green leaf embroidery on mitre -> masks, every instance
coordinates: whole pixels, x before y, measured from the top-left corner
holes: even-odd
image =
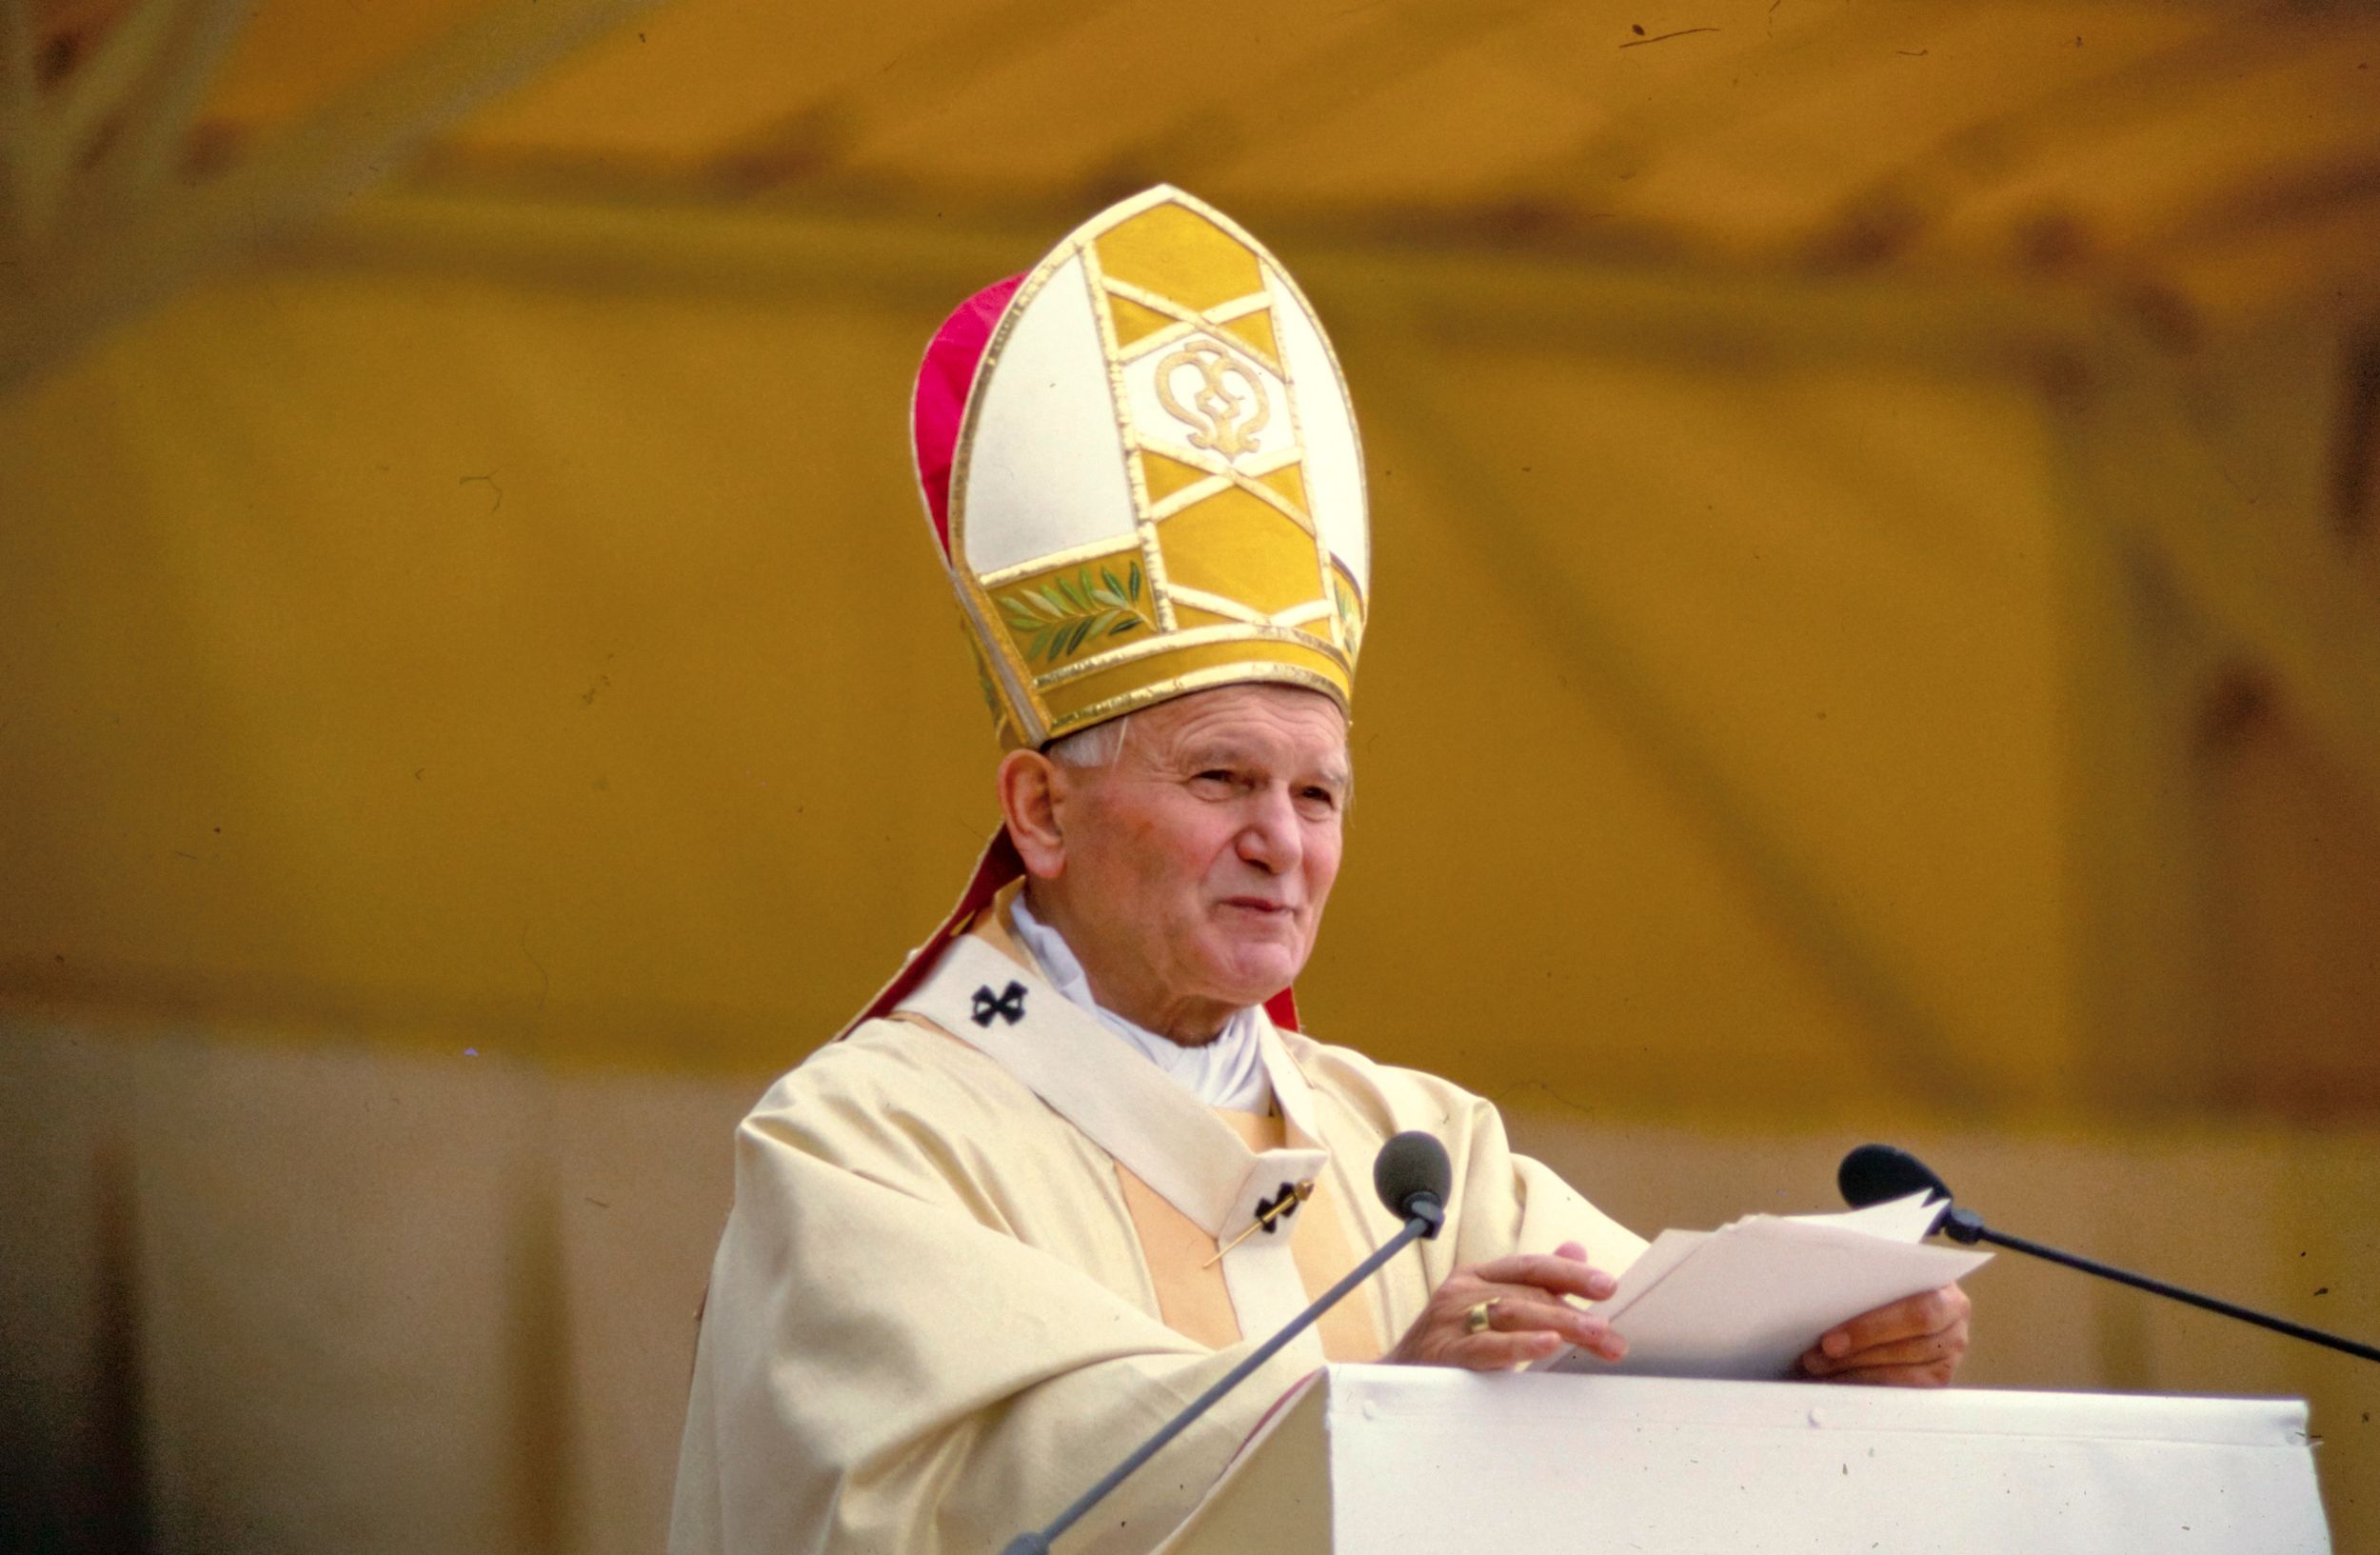
[[[1024,657],[1054,668],[1081,655],[1087,647],[1103,646],[1111,640],[1156,629],[1156,622],[1142,607],[1143,576],[1139,561],[1132,560],[1121,578],[1111,564],[1084,565],[1070,577],[1061,572],[1034,585],[995,596],[995,603],[1013,634],[1023,641]]]

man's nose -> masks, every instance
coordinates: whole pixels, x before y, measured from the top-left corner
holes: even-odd
[[[1239,857],[1274,874],[1289,873],[1299,862],[1302,849],[1302,836],[1292,801],[1285,787],[1261,789],[1248,799],[1249,809],[1237,841]]]

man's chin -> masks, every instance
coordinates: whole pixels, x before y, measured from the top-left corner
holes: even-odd
[[[1265,947],[1273,953],[1243,953],[1233,958],[1219,979],[1230,989],[1231,1002],[1241,1007],[1260,1004],[1291,986],[1303,966],[1304,956],[1283,947]]]

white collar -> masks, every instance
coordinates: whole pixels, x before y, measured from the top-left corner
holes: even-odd
[[[1227,1238],[1245,1226],[1260,1195],[1275,1190],[1280,1178],[1307,1179],[1328,1160],[1317,1129],[1317,1099],[1259,1006],[1255,1011],[1260,1049],[1285,1131],[1282,1146],[1253,1150],[1237,1131],[1056,989],[1036,967],[1024,967],[977,935],[963,935],[943,947],[931,973],[897,1007],[897,1012],[918,1015],[982,1050],[1212,1236]]]
[[[1290,1320],[1310,1299],[1291,1249],[1299,1216],[1286,1223],[1289,1235],[1252,1234],[1277,1213],[1285,1191],[1330,1172],[1342,1194],[1360,1189],[1330,1156],[1316,1131],[1317,1099],[1260,1007],[1251,1009],[1259,1051],[1284,1127],[1281,1146],[1255,1149],[1219,1115],[1056,987],[1037,967],[1024,966],[980,936],[969,933],[943,947],[934,967],[897,1009],[922,1018],[984,1054],[1216,1242],[1227,1291],[1242,1335],[1270,1331]],[[1310,1328],[1292,1347],[1313,1365],[1322,1362],[1319,1342]]]
[[[1201,1047],[1185,1047],[1138,1025],[1097,1004],[1081,962],[1059,932],[1034,916],[1021,892],[1011,904],[1012,921],[1019,939],[1039,963],[1050,982],[1067,1000],[1094,1016],[1103,1027],[1124,1040],[1178,1084],[1211,1107],[1263,1113],[1273,1101],[1273,1088],[1263,1059],[1258,1016],[1253,1007],[1234,1012],[1217,1038]]]

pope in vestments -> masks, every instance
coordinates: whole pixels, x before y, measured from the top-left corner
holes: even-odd
[[[1399,1227],[1368,1185],[1379,1146],[1405,1128],[1438,1136],[1455,1166],[1446,1225],[1286,1347],[1073,1529],[1061,1547],[1103,1555],[1152,1550],[1183,1517],[1269,1406],[1324,1360],[1510,1368],[1575,1345],[1616,1360],[1623,1343],[1579,1304],[1602,1297],[1644,1244],[1510,1143],[1496,1108],[1450,1083],[1300,1034],[1287,992],[1312,948],[1339,863],[1353,777],[1346,732],[1370,597],[1363,466],[1345,384],[1314,312],[1275,258],[1226,216],[1163,187],[1101,211],[1028,272],[963,304],[928,348],[912,410],[921,486],[1002,746],[995,785],[1003,822],[955,911],[846,1032],[780,1080],[738,1129],[734,1206],[713,1266],[699,1340],[669,1538],[679,1555],[856,1552],[986,1555],[1043,1522]],[[1946,1382],[1967,1346],[1967,1301],[1954,1286],[1846,1323],[1802,1360],[1810,1375],[1891,1383]]]

